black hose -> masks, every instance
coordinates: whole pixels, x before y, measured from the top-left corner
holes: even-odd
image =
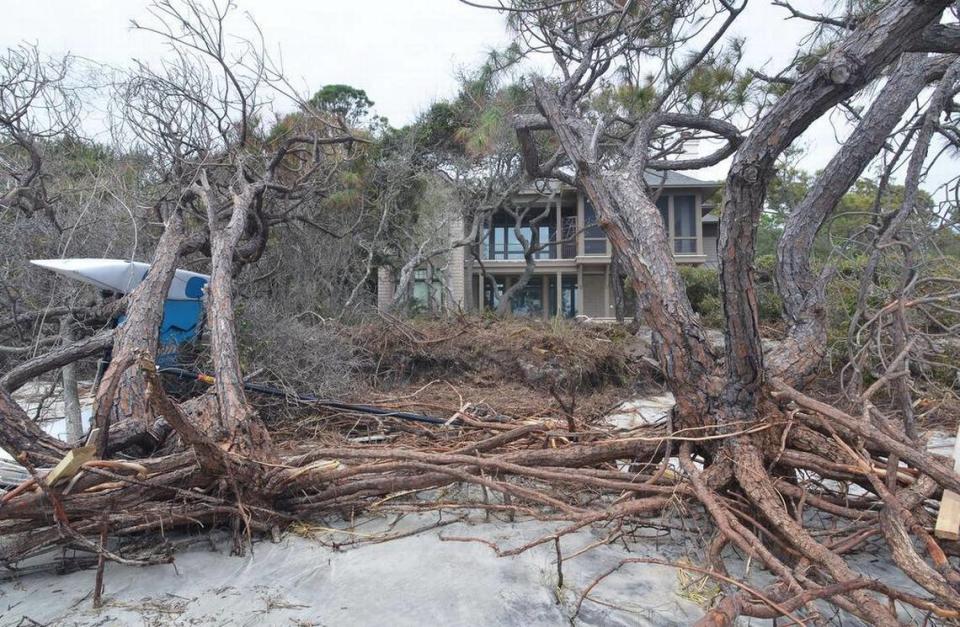
[[[266,395],[282,397],[316,405],[327,408],[368,414],[430,424],[444,424],[448,421],[439,418],[422,414],[394,410],[368,405],[344,403],[336,400],[319,398],[315,394],[291,393],[276,387],[262,384],[244,382],[244,389]],[[168,367],[157,370],[161,374],[206,382],[205,378],[212,380],[211,376],[181,368]]]

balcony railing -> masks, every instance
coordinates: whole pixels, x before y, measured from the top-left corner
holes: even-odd
[[[549,216],[535,228],[525,224],[520,230],[527,242],[550,243],[534,254],[536,260],[573,259],[580,256],[607,256],[611,254],[611,246],[602,228],[597,223],[596,212],[589,201],[584,197],[582,215],[579,220],[574,206],[567,206],[561,209],[559,217],[557,208],[552,209]],[[674,254],[679,255],[702,255],[702,250],[697,201],[693,194],[664,194],[657,202]],[[524,261],[524,248],[516,233],[514,217],[498,212],[484,227],[479,247],[480,258],[484,260],[503,261]]]

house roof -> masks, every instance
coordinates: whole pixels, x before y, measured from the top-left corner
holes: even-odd
[[[661,187],[668,188],[696,188],[710,190],[720,187],[721,183],[714,181],[706,181],[689,176],[673,170],[659,171],[646,170],[644,174],[645,183],[651,187],[657,188]],[[522,194],[546,194],[569,191],[575,189],[554,179],[540,179],[525,186],[518,192]]]
[[[647,184],[652,187],[657,187],[662,186],[666,188],[675,188],[679,187],[690,188],[716,188],[720,186],[719,182],[701,180],[681,173],[677,171],[668,170],[664,171],[652,171],[648,170],[644,172],[644,179]]]

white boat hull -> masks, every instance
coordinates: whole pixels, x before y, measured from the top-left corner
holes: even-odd
[[[45,268],[66,277],[96,286],[100,289],[121,293],[129,293],[139,285],[150,268],[150,264],[116,259],[81,258],[62,259],[30,260],[32,264]],[[177,269],[167,295],[168,300],[195,300],[202,297],[204,287],[209,280],[208,275]]]

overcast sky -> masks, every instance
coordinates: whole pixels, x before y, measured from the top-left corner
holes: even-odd
[[[455,94],[457,69],[479,63],[488,51],[509,42],[503,19],[497,12],[473,8],[453,0],[235,0],[241,10],[249,12],[260,25],[270,48],[281,50],[286,74],[297,84],[314,89],[324,84],[344,83],[365,89],[379,114],[387,116],[394,126],[410,122],[434,101]],[[164,52],[155,36],[130,30],[130,19],[145,19],[148,0],[4,0],[4,18],[0,23],[0,42],[8,46],[24,41],[38,44],[43,52],[52,55],[69,53],[114,66],[125,66],[133,56],[150,61]],[[809,27],[801,21],[784,19],[786,12],[764,0],[752,0],[733,33],[747,38],[747,65],[777,71],[790,57],[791,51]],[[821,120],[800,140],[807,153],[802,166],[812,171],[823,166],[836,149],[835,132],[828,119]],[[948,163],[930,182],[943,181],[956,166]],[[705,178],[723,178],[724,167],[716,167],[700,174]],[[798,0],[797,6],[814,12],[820,3],[816,0]]]

